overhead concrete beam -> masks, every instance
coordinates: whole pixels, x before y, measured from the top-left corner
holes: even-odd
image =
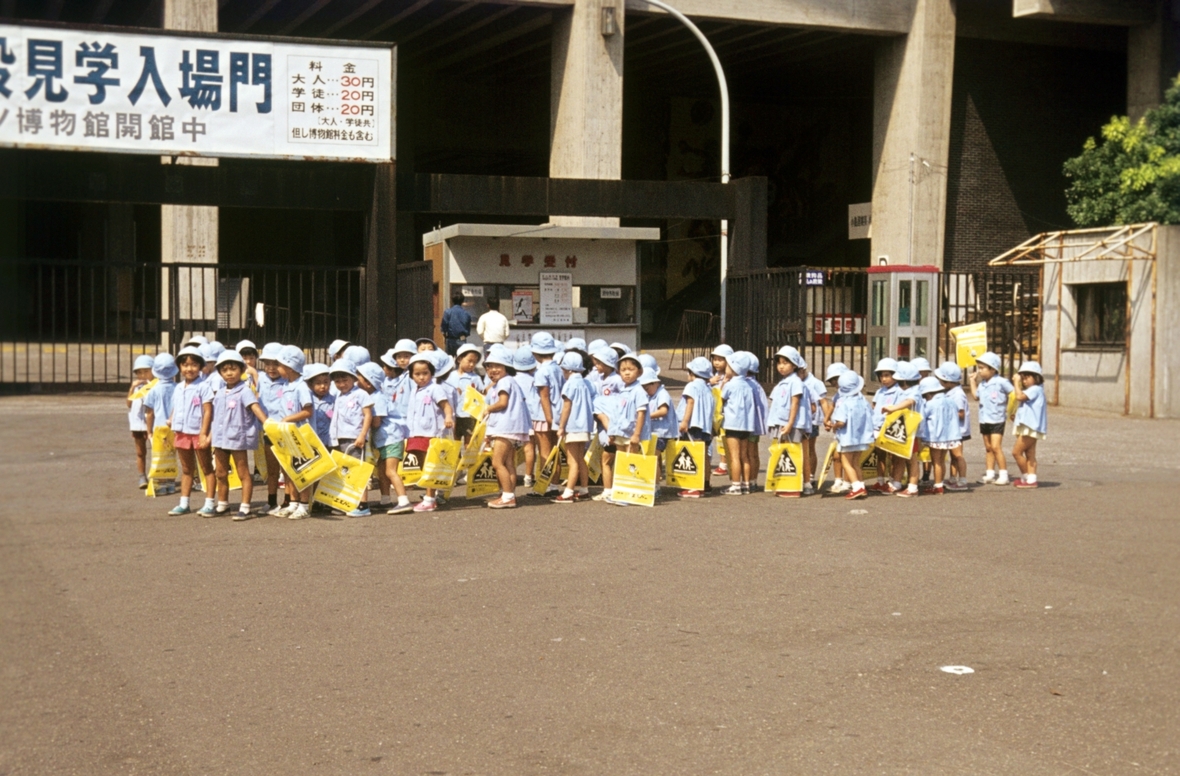
[[[838,30],[846,32],[877,34],[896,34],[909,32],[916,0],[680,0],[674,4],[678,10],[690,17],[742,22]],[[626,0],[627,12],[664,13],[642,0]]]
[[[1017,18],[1036,18],[1070,22],[1131,26],[1151,23],[1155,17],[1155,2],[1151,0],[1013,0],[1013,16]]]

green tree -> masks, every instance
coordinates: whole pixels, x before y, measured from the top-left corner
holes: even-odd
[[[1180,224],[1180,75],[1166,93],[1164,102],[1133,124],[1127,116],[1115,117],[1101,129],[1101,143],[1092,137],[1086,140],[1081,156],[1066,160],[1064,173],[1072,182],[1066,193],[1068,214],[1081,227],[1117,225],[1153,221],[1165,224]]]

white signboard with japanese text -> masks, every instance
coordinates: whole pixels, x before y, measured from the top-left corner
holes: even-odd
[[[872,203],[865,203],[851,204],[847,207],[849,220],[848,239],[871,239],[871,217]]]
[[[0,147],[134,153],[179,156],[288,158],[379,162],[393,159],[395,107],[394,52],[393,47],[350,47],[210,36],[130,33],[0,24]]]
[[[573,323],[573,311],[572,274],[567,272],[540,272],[539,276],[540,296],[540,324],[545,325],[569,325]]]

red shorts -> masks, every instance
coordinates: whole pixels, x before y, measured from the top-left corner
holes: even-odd
[[[425,452],[429,449],[430,443],[430,437],[412,437],[406,440],[405,449],[406,451]]]
[[[174,432],[174,445],[176,449],[195,450],[199,448],[199,434],[190,434],[182,432]]]

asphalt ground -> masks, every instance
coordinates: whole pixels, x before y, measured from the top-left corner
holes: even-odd
[[[497,513],[459,499],[433,515],[310,520],[165,518],[175,498],[147,499],[134,486],[134,464],[121,399],[110,395],[0,398],[0,774],[474,774],[833,773],[1154,774],[1180,772],[1180,422],[1132,420],[1051,409],[1049,439],[1041,445],[1041,488],[1031,492],[991,486],[939,497],[781,500],[765,495],[661,504],[653,509],[539,503]],[[973,478],[981,472],[978,440],[968,450]],[[942,666],[970,666],[967,676],[942,672]]]

